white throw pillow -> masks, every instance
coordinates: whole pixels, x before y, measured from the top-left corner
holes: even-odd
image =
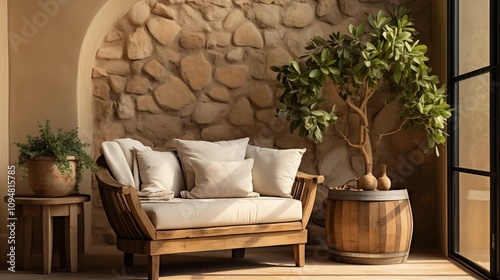
[[[220,162],[235,161],[239,161],[244,160],[249,138],[244,138],[228,141],[209,142],[198,140],[187,140],[173,139],[182,164],[187,191],[190,191],[195,187],[195,181],[194,172],[191,163],[191,158],[199,159],[207,161],[216,161]]]
[[[141,191],[146,191],[150,190],[163,189],[174,192],[174,197],[179,197],[182,190],[185,190],[185,186],[184,179],[179,160],[174,152],[165,152],[149,150],[143,150],[135,149],[141,183]]]
[[[110,141],[104,141],[101,146],[101,151],[104,156],[113,176],[119,183],[139,189],[140,184],[138,167],[135,158],[134,149],[147,150],[151,150],[151,148],[143,145],[142,143],[136,140],[128,138],[118,139]]]
[[[266,148],[262,148],[248,145],[247,149],[246,158],[254,158],[254,166],[252,172],[254,191],[263,196],[275,196],[292,198],[291,192],[296,175],[301,162],[302,157],[306,150],[307,149],[288,149],[282,150]]]
[[[222,162],[208,161],[191,158],[191,162],[195,175],[195,186],[190,192],[186,191],[182,192],[182,196],[186,198],[228,198],[251,197],[258,197],[259,195],[253,192],[252,179],[252,170],[254,159],[248,159],[240,161]]]
[[[132,171],[135,185],[138,190],[140,185],[139,172],[135,155],[135,149],[140,150],[152,150],[151,147],[145,146],[139,141],[129,138],[123,138],[121,139],[114,139],[113,141],[117,142],[121,148],[129,166]]]

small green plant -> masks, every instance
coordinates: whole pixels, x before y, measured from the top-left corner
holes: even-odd
[[[72,155],[78,161],[76,178],[77,184],[81,182],[83,178],[83,173],[87,168],[93,171],[97,171],[97,166],[93,159],[83,149],[91,144],[81,142],[79,138],[77,129],[65,130],[58,127],[56,135],[52,131],[49,120],[46,120],[45,125],[38,124],[39,128],[39,135],[35,136],[27,135],[27,143],[15,143],[19,150],[18,165],[23,169],[25,176],[29,175],[26,166],[27,162],[33,158],[41,156],[54,158],[55,164],[63,174],[71,174],[71,170],[70,163],[67,158]]]

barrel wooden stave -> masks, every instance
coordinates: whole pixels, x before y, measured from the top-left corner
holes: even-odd
[[[413,229],[413,223],[410,203],[405,189],[404,194],[400,199],[393,197],[388,200],[380,197],[380,201],[368,201],[365,196],[361,201],[351,200],[338,200],[330,196],[327,203],[326,228],[328,245],[330,249],[330,257],[336,261],[361,264],[390,264],[406,262],[410,248]]]

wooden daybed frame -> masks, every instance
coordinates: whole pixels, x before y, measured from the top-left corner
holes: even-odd
[[[317,184],[324,182],[324,177],[320,175],[310,175],[298,171],[292,191],[293,198],[301,201],[303,217],[301,221],[283,223],[228,226],[205,228],[170,230],[156,230],[149,218],[142,207],[134,187],[119,184],[111,175],[103,155],[97,161],[99,168],[96,174],[103,206],[108,219],[117,237],[117,248],[124,252],[124,266],[133,266],[133,254],[142,254],[148,257],[148,279],[153,280],[159,279],[160,263],[160,255],[180,253],[232,249],[232,258],[244,258],[245,248],[273,246],[280,245],[293,245],[295,265],[301,268],[305,263],[305,245],[307,241],[307,232],[306,228],[312,211],[316,195]]]

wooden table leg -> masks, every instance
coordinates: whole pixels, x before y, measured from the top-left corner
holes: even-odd
[[[72,203],[69,207],[69,223],[67,226],[66,232],[67,236],[66,241],[66,248],[67,262],[67,266],[71,272],[77,272],[78,245],[78,225],[77,223],[78,213],[77,209],[78,205]]]
[[[43,252],[44,274],[51,274],[52,251],[53,245],[52,247],[53,242],[52,229],[52,220],[50,208],[50,205],[43,205]]]
[[[25,217],[23,217],[24,227],[24,246],[23,250],[24,266],[24,270],[29,270],[30,268],[30,261],[32,246],[32,224],[33,218],[29,216]]]
[[[80,254],[84,254],[85,248],[85,231],[84,222],[85,224],[84,217],[84,213],[83,202],[82,204],[78,206],[81,208],[81,214],[78,215],[78,237],[79,235],[78,242],[78,253]]]

